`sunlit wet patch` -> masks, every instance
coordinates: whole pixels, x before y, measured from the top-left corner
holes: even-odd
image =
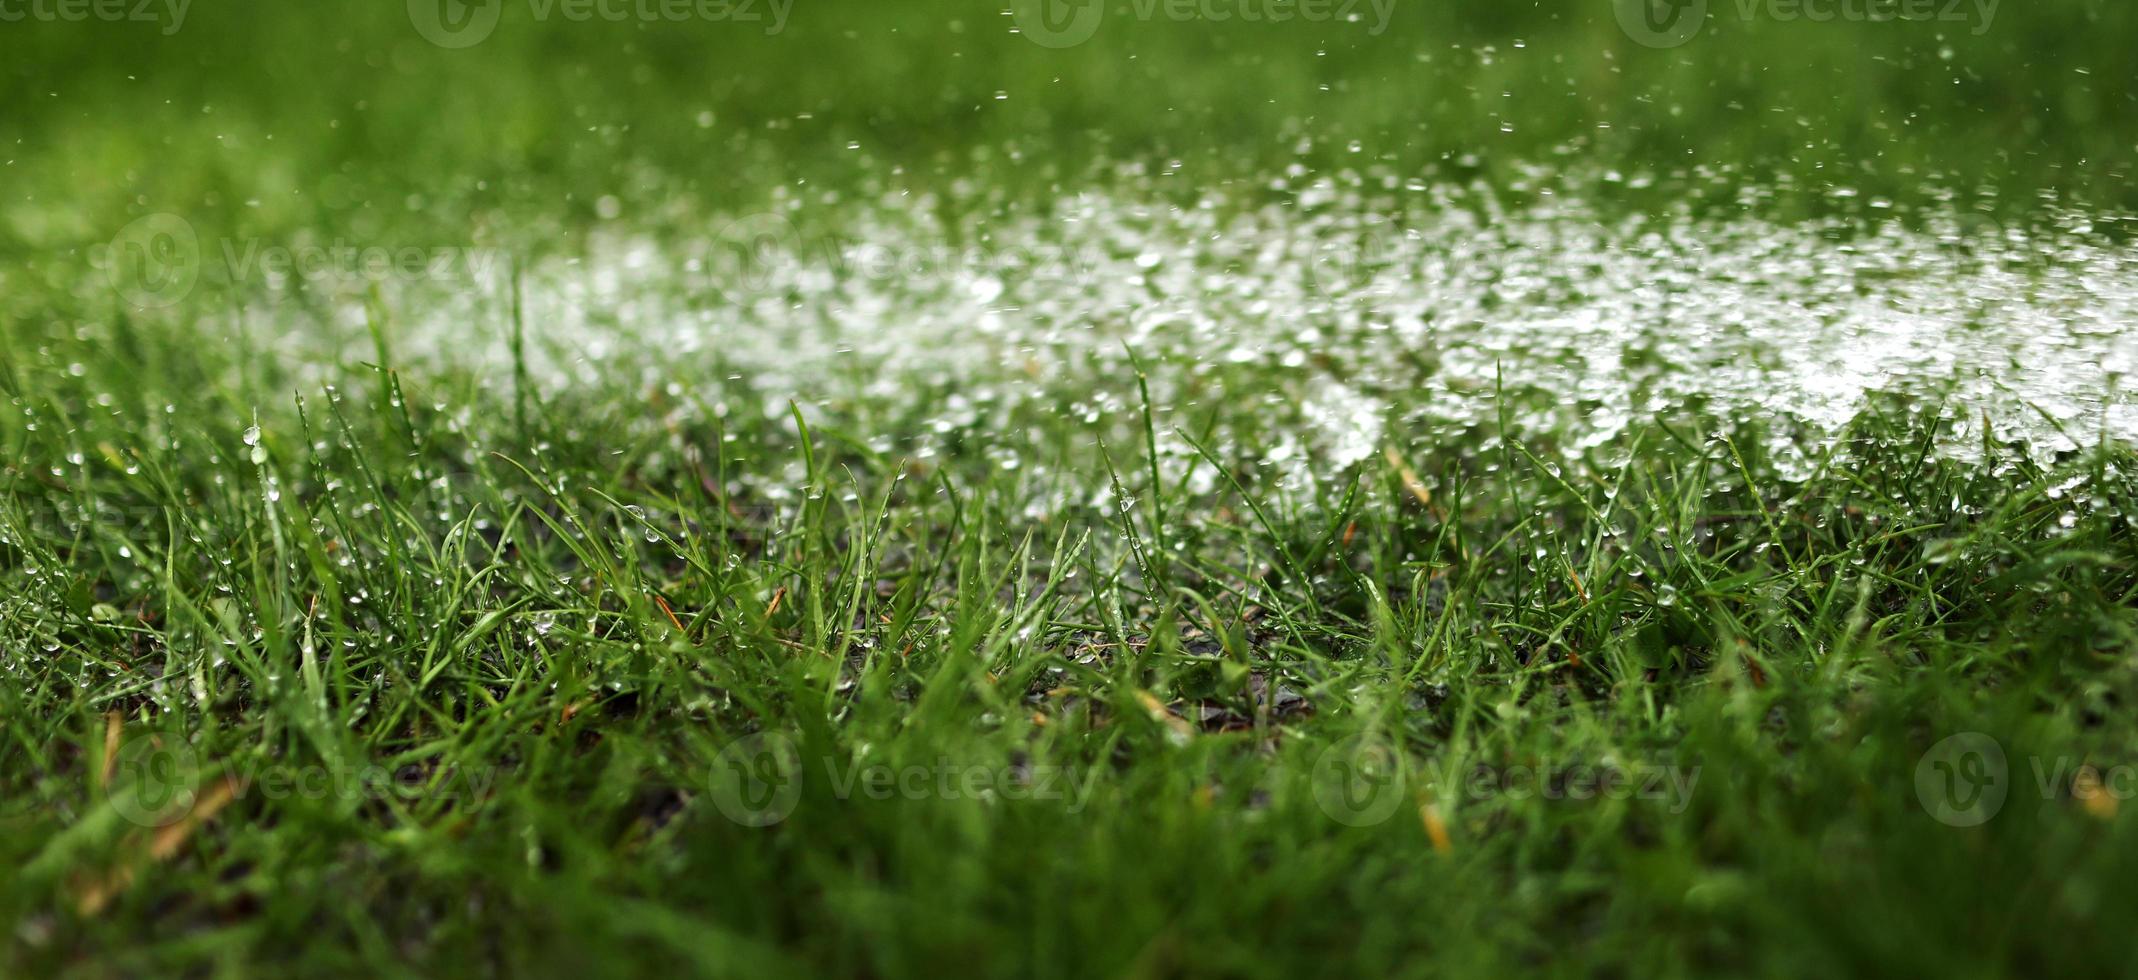
[[[904,195],[863,202],[786,201],[770,212],[711,220],[692,231],[604,230],[579,254],[534,262],[522,281],[527,362],[550,390],[622,380],[703,399],[712,414],[785,418],[791,405],[852,422],[879,450],[929,458],[970,429],[1012,430],[1036,414],[1122,424],[1140,412],[1135,363],[1146,373],[1165,450],[1183,462],[1194,454],[1174,426],[1253,446],[1279,473],[1348,466],[1394,445],[1423,450],[1457,441],[1488,448],[1501,430],[1608,464],[1634,427],[1693,416],[1743,423],[1786,481],[1829,463],[1852,423],[1874,403],[1902,404],[1932,431],[1933,451],[1960,464],[2044,463],[2106,439],[2138,443],[2138,408],[2124,387],[2138,359],[2134,254],[2080,217],[2059,214],[2023,230],[1958,212],[1802,223],[1610,209],[1565,192],[1515,207],[1482,192],[1388,181],[1386,187],[1274,186],[1251,202],[1210,195],[1191,205],[1122,187],[1063,197],[1046,209],[981,208]],[[406,314],[398,355],[502,369],[514,360],[508,306],[489,294]]]

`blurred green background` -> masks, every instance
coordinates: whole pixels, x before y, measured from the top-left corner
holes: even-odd
[[[2002,211],[2129,208],[2138,115],[2129,75],[2138,11],[2129,0],[2004,1],[1986,24],[1970,0],[1947,22],[1784,19],[1709,0],[1704,32],[1677,47],[1648,47],[1623,28],[1612,0],[1395,4],[1387,21],[1181,22],[1110,0],[1087,41],[1051,48],[1017,32],[1007,4],[795,0],[784,21],[576,22],[509,0],[480,44],[443,48],[416,26],[458,0],[191,2],[181,23],[0,19],[0,357],[28,499],[94,516],[126,505],[160,528],[109,526],[62,565],[77,591],[21,585],[36,624],[94,615],[92,584],[166,572],[127,593],[217,596],[152,627],[184,657],[215,649],[204,626],[241,622],[211,582],[290,624],[370,581],[382,612],[321,620],[345,694],[334,716],[293,694],[206,701],[204,759],[347,734],[349,752],[525,766],[490,811],[389,821],[353,806],[241,804],[223,818],[230,847],[141,877],[134,905],[80,929],[44,922],[49,962],[153,976],[169,964],[306,954],[315,973],[434,955],[436,972],[641,972],[789,948],[818,974],[919,973],[943,962],[1005,975],[1031,971],[1313,975],[1343,950],[1358,971],[1539,968],[1561,954],[1704,971],[2068,974],[2130,963],[2131,908],[2112,900],[2138,860],[2138,821],[2104,822],[2044,792],[1973,834],[1928,823],[1913,780],[1932,732],[1998,732],[2029,791],[2028,757],[2129,758],[2127,710],[2128,494],[2118,490],[2079,524],[2063,475],[1926,466],[1911,428],[1864,422],[1862,465],[1771,506],[1792,519],[1786,545],[1741,456],[1725,480],[1694,441],[1648,443],[1625,534],[1554,471],[1476,461],[1488,477],[1436,527],[1380,464],[1366,534],[1377,575],[1411,592],[1346,594],[1338,614],[1403,658],[1433,616],[1478,663],[1499,664],[1555,619],[1629,695],[1586,704],[1526,661],[1412,700],[1417,669],[1385,684],[1458,765],[1686,748],[1711,774],[1686,816],[1492,802],[1440,854],[1416,821],[1340,829],[1296,791],[1280,811],[1195,794],[1310,769],[1308,739],[1273,760],[1216,736],[1175,745],[1159,710],[1121,711],[1128,741],[1053,722],[1065,758],[1118,765],[1089,811],[836,803],[819,781],[777,843],[698,809],[665,845],[617,851],[638,820],[669,822],[715,747],[696,690],[760,691],[823,746],[886,744],[898,759],[1010,759],[1025,731],[994,721],[995,697],[964,699],[965,654],[1027,639],[993,627],[997,577],[985,515],[1019,514],[1041,464],[1010,473],[985,449],[1026,439],[1088,465],[1100,428],[1055,411],[1027,433],[960,423],[968,496],[913,494],[914,548],[957,542],[908,607],[958,624],[956,637],[878,678],[936,678],[917,710],[867,687],[845,734],[825,723],[831,674],[788,648],[834,636],[814,582],[872,581],[833,498],[759,544],[763,559],[699,584],[681,609],[746,608],[725,630],[750,656],[665,657],[592,632],[612,615],[559,534],[469,578],[463,548],[427,563],[400,557],[477,507],[531,525],[528,484],[552,480],[595,514],[681,486],[682,443],[726,444],[623,367],[559,392],[527,425],[522,377],[413,371],[405,402],[388,353],[321,366],[349,402],[283,370],[269,339],[188,321],[216,295],[136,317],[102,278],[70,298],[86,255],[138,216],[167,211],[231,242],[527,240],[609,221],[656,224],[753,206],[777,188],[818,202],[912,189],[959,208],[1101,188],[1127,166],[1161,194],[1264,193],[1272,176],[1363,172],[1522,189],[1608,170],[1653,178],[1602,184],[1631,209],[1686,198],[1783,217],[1887,199]],[[64,758],[52,730],[103,738],[106,647],[30,658],[50,676],[2,711],[17,759]],[[89,769],[16,765],[32,813],[0,835],[0,859],[44,854],[49,877],[0,888],[0,918],[39,908],[99,829],[41,804],[81,798]],[[494,582],[507,582],[466,643],[527,610],[496,677],[401,683]],[[1641,587],[1587,595],[1562,540],[1601,550],[1606,532],[1636,542],[1700,530]],[[1170,506],[1179,542],[1258,563],[1289,539],[1195,497]],[[553,607],[579,622],[548,642],[616,657],[633,683],[694,663],[688,684],[644,682],[565,727],[604,676],[539,644]],[[732,456],[778,475],[795,458],[783,417],[753,413]],[[1331,680],[1321,734],[1340,732],[1383,694]],[[1464,591],[1435,592],[1427,562],[1450,525]],[[1158,640],[1153,661],[1199,685],[1214,662]],[[1068,674],[1127,707],[1144,675]],[[217,533],[156,545],[177,511]],[[622,522],[600,525],[636,559],[655,543]],[[284,574],[283,527],[320,558]],[[1243,419],[1265,410],[1240,383],[1217,393]],[[366,562],[340,571],[319,550],[345,539]],[[324,302],[268,324],[308,326],[339,310]],[[702,356],[674,378],[720,378],[719,357]],[[1089,614],[1123,605],[1120,566]],[[102,464],[141,444],[148,474]],[[1544,574],[1494,556],[1519,539]],[[851,427],[863,434],[917,428],[919,417]],[[1081,613],[1062,644],[1104,636]],[[446,494],[438,521],[400,514]],[[80,0],[0,0],[9,13]],[[1167,636],[1171,612],[1126,625]],[[369,507],[341,516],[332,485]],[[1996,557],[1952,561],[1962,539]]]
[[[1148,0],[1110,0],[1088,41],[1055,49],[1018,33],[1009,0],[962,3],[795,0],[775,33],[769,0],[722,21],[641,19],[573,21],[549,0],[328,3],[191,2],[175,27],[166,0],[154,0],[155,21],[59,23],[32,7],[77,0],[6,0],[20,20],[0,24],[1,247],[42,251],[102,240],[132,215],[163,209],[257,233],[304,225],[361,234],[388,219],[458,235],[493,212],[590,218],[600,197],[616,196],[627,215],[673,192],[712,202],[756,199],[777,184],[837,190],[887,180],[918,187],[983,177],[994,194],[1044,193],[1090,183],[1100,162],[1136,163],[1190,191],[1295,165],[1514,182],[1527,169],[1644,172],[1660,180],[1781,187],[1779,209],[1814,207],[1837,187],[1904,200],[1955,194],[1998,209],[2031,206],[2045,196],[2087,207],[2128,207],[2138,136],[2138,96],[2129,82],[2138,8],[2110,0],[1985,4],[1936,0],[1931,21],[1850,18],[1900,9],[1866,0],[1813,0],[1843,17],[1778,19],[1788,0],[1708,0],[1703,33],[1676,48],[1646,47],[1621,29],[1610,0],[1452,4],[1394,0],[1385,18],[1368,2],[1281,24],[1174,18]],[[423,7],[499,21],[479,44],[448,50],[419,33]],[[1243,0],[1211,0],[1202,9],[1232,11]]]

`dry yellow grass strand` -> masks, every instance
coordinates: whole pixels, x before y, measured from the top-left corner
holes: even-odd
[[[1386,445],[1383,451],[1384,458],[1396,472],[1406,491],[1422,505],[1431,507],[1432,499],[1430,490],[1393,445]]]
[[[120,894],[133,884],[141,867],[168,861],[195,832],[236,799],[239,783],[226,775],[206,787],[185,816],[172,823],[156,829],[149,837],[144,854],[139,859],[125,858],[105,876],[80,886],[76,901],[77,910],[84,916],[97,916]],[[130,836],[121,852],[129,854],[140,846],[139,833]]]

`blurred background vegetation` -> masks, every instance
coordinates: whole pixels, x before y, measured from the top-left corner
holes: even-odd
[[[2128,83],[2138,7],[2115,0],[1998,3],[1986,24],[1976,0],[1936,0],[1955,21],[1776,20],[1765,0],[1710,0],[1703,34],[1676,48],[1645,47],[1620,29],[1609,0],[1453,4],[1395,0],[1381,32],[1371,3],[1358,4],[1359,18],[1274,24],[1142,16],[1137,0],[1113,0],[1089,41],[1056,50],[1019,35],[1007,0],[976,3],[794,0],[781,30],[771,35],[769,0],[756,0],[757,22],[570,22],[543,0],[499,0],[501,21],[482,43],[452,51],[424,40],[406,3],[272,3],[196,0],[179,22],[0,23],[1,248],[49,251],[103,240],[133,215],[167,209],[257,234],[308,226],[361,235],[387,221],[441,235],[464,235],[487,214],[529,209],[568,220],[590,219],[606,195],[630,211],[679,192],[713,204],[758,198],[775,185],[838,189],[886,179],[921,188],[985,175],[994,194],[1048,193],[1089,183],[1099,165],[1130,162],[1175,178],[1183,193],[1296,166],[1516,182],[1525,169],[1617,171],[1668,181],[1778,188],[1769,205],[1784,212],[1818,207],[1840,188],[1903,200],[1954,194],[1987,209],[2029,208],[2046,196],[2079,206],[2127,207],[2138,146],[2138,95]]]
[[[168,567],[200,569],[293,622],[309,595],[283,579],[277,514],[300,515],[343,475],[370,510],[332,533],[397,548],[400,508],[434,499],[429,474],[478,472],[444,517],[504,507],[530,441],[559,488],[653,503],[682,464],[613,447],[670,446],[674,417],[611,376],[560,393],[529,428],[502,408],[521,380],[338,365],[355,422],[298,423],[261,342],[184,323],[132,331],[111,284],[64,295],[91,247],[155,211],[211,233],[423,245],[750,208],[776,189],[813,199],[936,190],[948,208],[1102,187],[1123,166],[1180,195],[1266,192],[1272,176],[1375,172],[1524,191],[1561,176],[1621,172],[1600,187],[1643,209],[1659,200],[1757,208],[1765,216],[1950,199],[1956,207],[2023,214],[2047,203],[2121,210],[2136,202],[2138,9],[2130,0],[2004,0],[1990,22],[1812,22],[1709,0],[1706,28],[1669,49],[1641,45],[1621,29],[1610,0],[1395,1],[1379,34],[1369,22],[1261,24],[1139,18],[1137,0],[1108,4],[1086,43],[1050,49],[1014,32],[1007,1],[794,0],[785,23],[537,22],[531,3],[494,0],[502,21],[482,44],[449,50],[417,31],[405,0],[193,1],[180,22],[0,22],[0,377],[22,376],[20,455],[36,499],[166,517],[196,500],[229,541],[173,534]],[[1780,973],[2066,974],[2130,963],[2131,908],[2112,899],[2138,866],[2138,829],[2047,801],[2021,759],[2127,757],[2127,523],[2086,517],[2036,472],[1978,476],[1878,446],[1916,446],[1904,422],[1865,423],[1861,468],[1779,505],[1806,569],[1866,554],[1881,589],[1806,587],[1750,479],[1710,485],[1656,438],[1649,513],[1627,540],[1655,540],[1680,521],[1722,541],[1659,564],[1680,577],[1660,602],[1619,587],[1577,629],[1602,635],[1642,618],[1625,649],[1667,670],[1623,669],[1628,691],[1596,714],[1522,693],[1545,682],[1440,687],[1440,717],[1495,719],[1472,738],[1477,760],[1616,756],[1685,744],[1708,766],[1697,807],[1682,818],[1513,804],[1438,855],[1418,824],[1335,829],[1296,793],[1288,811],[1234,818],[1209,788],[1306,770],[1309,742],[1272,761],[1199,737],[1174,751],[1161,711],[1121,711],[1153,765],[1122,765],[1088,811],[834,804],[821,781],[774,848],[756,830],[699,814],[673,860],[658,846],[618,857],[622,835],[712,756],[711,728],[669,722],[699,708],[650,682],[578,717],[606,739],[553,736],[602,677],[563,657],[556,684],[517,686],[506,711],[470,712],[446,757],[482,766],[530,745],[518,786],[470,833],[320,806],[260,806],[219,862],[141,876],[143,899],[77,934],[63,931],[39,954],[93,972],[90,953],[123,958],[111,972],[298,947],[349,974],[420,946],[521,973],[670,970],[684,953],[733,964],[785,943],[821,974],[920,972],[943,961],[985,973],[1053,966],[1281,976],[1328,972],[1322,950],[1354,950],[1358,972],[1539,967],[1572,948],[1607,962]],[[1418,573],[1375,636],[1418,635],[1433,608],[1458,610],[1445,636],[1527,624],[1591,605],[1517,563],[1471,562],[1464,540],[1513,542],[1553,507],[1569,543],[1606,534],[1584,490],[1481,460],[1474,530],[1457,530],[1461,561],[1479,569],[1468,594],[1432,591],[1409,543],[1437,539],[1393,476],[1377,476],[1379,576]],[[819,516],[679,609],[742,598],[740,631],[780,657],[707,657],[710,684],[770,693],[826,745],[829,686],[774,630],[787,582],[830,582],[847,567],[832,505],[803,505]],[[217,754],[331,730],[367,751],[431,751],[394,722],[445,717],[442,689],[357,677],[349,653],[334,658],[380,710],[326,718],[295,695],[234,719],[203,711]],[[2008,735],[2016,804],[1969,835],[1930,827],[1911,782],[1930,731]],[[880,732],[909,759],[1011,758],[990,698],[961,701],[946,653],[898,669],[952,679],[929,691],[930,724],[904,727],[904,702],[869,697],[856,745]],[[319,571],[391,596],[384,644],[359,627],[321,641],[362,646],[361,666],[438,650],[433,624],[474,611],[457,565],[450,585],[410,560]],[[932,527],[967,549],[943,586],[959,630],[948,651],[1012,641],[986,628],[994,577],[986,536],[958,533],[967,504],[914,491],[925,546]],[[12,746],[64,728],[102,739],[102,686],[52,683],[1,712]],[[599,591],[549,593],[573,566],[561,544],[514,546],[536,608],[605,618]],[[0,861],[64,868],[88,832],[41,811],[0,835]],[[1014,515],[1040,466],[1010,474],[985,453],[987,424],[968,422],[973,511]],[[1267,556],[1283,545],[1178,505],[1174,541]],[[785,417],[757,417],[741,443],[767,468],[786,465]],[[102,466],[118,449],[161,438],[170,479]],[[1070,759],[1117,759],[1112,738],[1053,723]],[[1066,412],[1029,439],[1087,454],[1092,430]],[[261,420],[293,492],[257,492]],[[94,616],[90,583],[120,579],[84,549],[72,616]],[[44,883],[0,887],[0,917],[45,906]],[[1928,543],[1980,540],[1994,565],[1954,561]],[[21,797],[72,800],[88,777],[71,772]],[[1766,669],[1739,632],[1814,669]],[[1183,684],[1210,664],[1154,642]],[[293,458],[313,438],[347,440],[308,464]],[[721,375],[717,358],[692,359],[679,379]],[[50,662],[102,669],[103,647]]]

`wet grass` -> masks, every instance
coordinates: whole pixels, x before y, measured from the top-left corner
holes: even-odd
[[[399,12],[209,11],[169,40],[122,25],[6,25],[37,43],[7,65],[0,237],[0,880],[7,976],[457,974],[1415,976],[1544,970],[1623,975],[2113,975],[2132,962],[2138,778],[2133,450],[2094,431],[2047,450],[1973,410],[1875,391],[1839,432],[1685,397],[1590,440],[1562,385],[1464,377],[1474,414],[1418,419],[1450,394],[1445,361],[1363,340],[1370,313],[1312,297],[1264,315],[1325,331],[1322,356],[1243,358],[1063,291],[1120,342],[1047,350],[1012,332],[979,374],[870,356],[799,380],[764,348],[785,312],[798,365],[845,338],[825,322],[860,309],[896,337],[955,314],[796,280],[738,297],[715,280],[544,293],[545,275],[601,280],[605,226],[680,227],[790,199],[801,223],[843,201],[920,198],[952,247],[1029,217],[1010,202],[1114,190],[1126,162],[1155,198],[1289,193],[1347,169],[1549,199],[1555,159],[1623,173],[1610,192],[1626,213],[1745,212],[1779,223],[1885,198],[1953,206],[2023,253],[2029,221],[2063,222],[2127,193],[2131,95],[2107,89],[2130,31],[2121,5],[2004,11],[1992,31],[1718,21],[1716,34],[1670,52],[1630,46],[1603,8],[1401,9],[1387,39],[1311,24],[1289,34],[1131,23],[1060,53],[993,31],[995,14],[844,5],[770,40],[629,25],[514,25],[470,52],[412,40]],[[499,278],[456,283],[216,277],[151,305],[93,249],[153,213],[183,215],[214,259],[224,242],[496,248]],[[1307,379],[1374,388],[1364,452],[1336,452],[1299,401]],[[1270,291],[1218,303],[1259,266],[1192,267],[1208,306],[1148,288],[1150,307],[1244,322]],[[2103,268],[2033,256],[2040,282],[2003,298],[2110,296]],[[586,354],[705,316],[704,346]],[[1507,302],[1492,282],[1456,298]]]
[[[986,453],[1002,433],[974,424],[960,453],[926,463],[871,451],[859,434],[767,415],[703,422],[622,389],[563,390],[523,404],[495,377],[397,373],[389,360],[297,401],[254,398],[244,352],[138,324],[123,361],[96,340],[14,329],[7,369],[5,770],[11,973],[301,965],[312,971],[703,971],[710,973],[1301,973],[1334,966],[1400,974],[1577,963],[1639,973],[1987,970],[2092,972],[2130,953],[2115,922],[2132,844],[2112,776],[2131,757],[2133,460],[2113,446],[2001,475],[1925,457],[1905,417],[1871,412],[1855,426],[1856,463],[1783,484],[1736,426],[1635,428],[1615,471],[1564,465],[1555,446],[1493,439],[1374,459],[1280,489],[1242,447],[1204,446],[1216,490],[1154,482],[1143,413],[1043,430],[1057,472],[1101,474],[1125,502],[1024,517],[1031,490]],[[2007,754],[2009,801],[1983,826],[1948,826],[1918,792],[1924,753],[1959,732],[1987,733]]]

